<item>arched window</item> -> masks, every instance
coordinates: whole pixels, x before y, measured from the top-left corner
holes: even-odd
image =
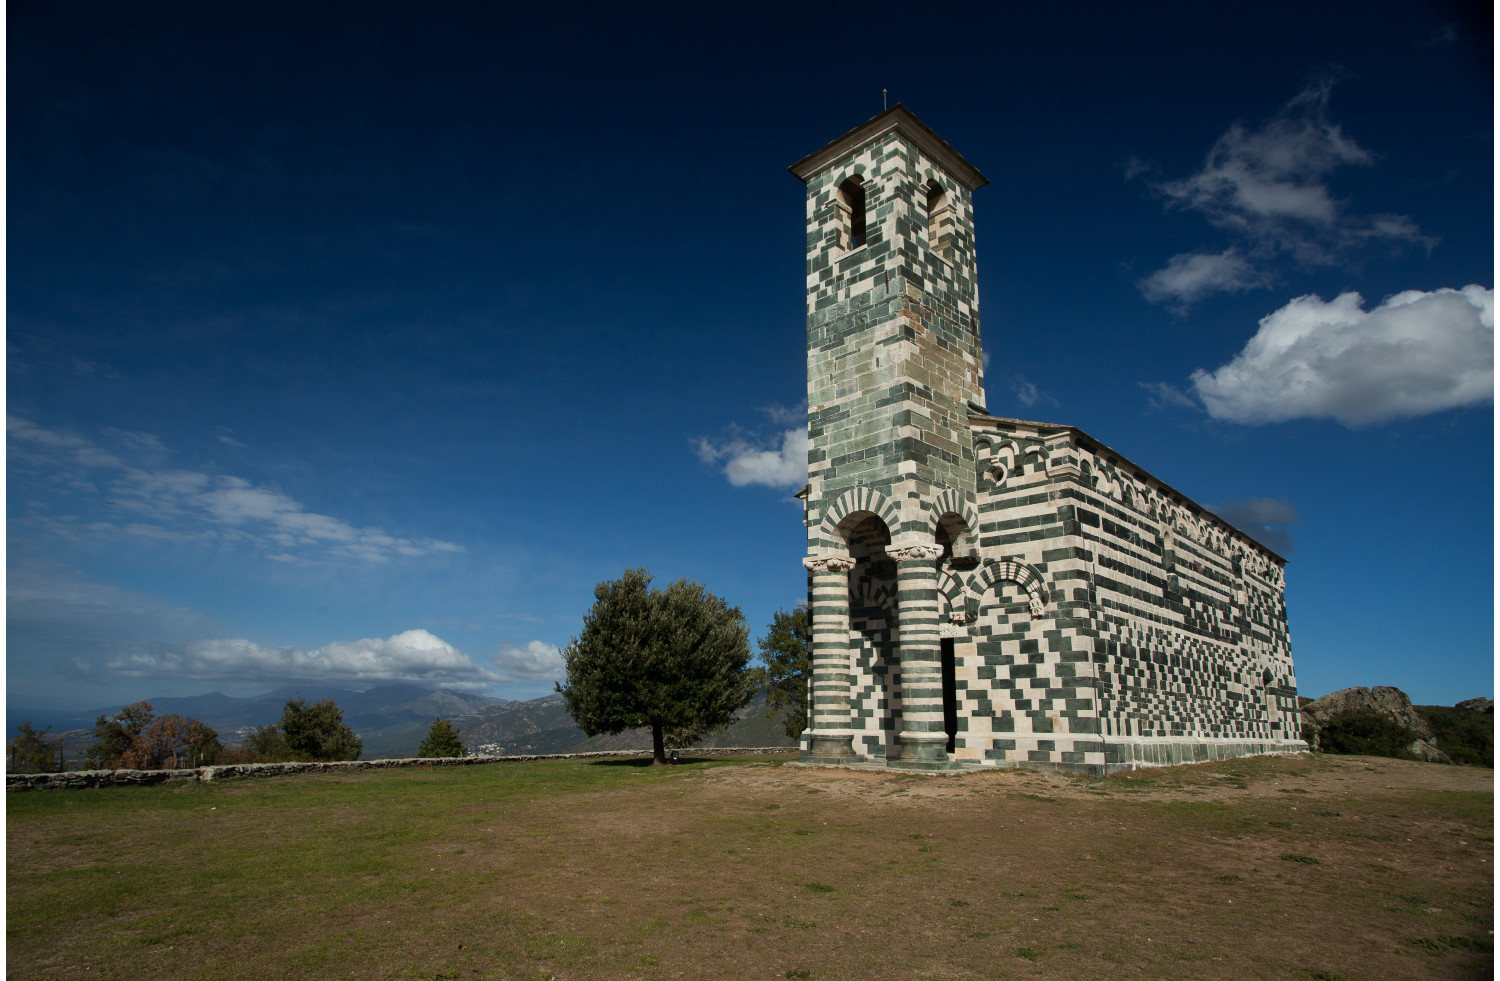
[[[851,250],[866,244],[866,194],[864,181],[855,174],[842,182],[837,189],[837,195],[843,218],[840,231],[840,246],[845,250]]]
[[[944,254],[949,250],[952,221],[952,209],[948,201],[948,194],[936,180],[929,180],[925,186],[926,194],[926,206],[929,247],[934,251]]]

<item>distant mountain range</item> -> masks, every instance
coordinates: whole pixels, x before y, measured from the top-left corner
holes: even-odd
[[[199,696],[148,698],[157,716],[175,714],[195,718],[216,729],[225,745],[239,744],[255,727],[278,722],[287,699],[302,697],[309,703],[331,697],[343,710],[344,720],[364,742],[362,759],[414,757],[433,719],[440,717],[452,719],[466,748],[498,756],[650,748],[650,730],[632,730],[612,736],[587,737],[573,722],[560,695],[552,694],[527,701],[513,701],[451,690],[434,690],[412,685],[386,685],[362,691],[316,686],[289,686],[244,699],[215,692]],[[51,725],[50,739],[62,738],[68,759],[78,759],[93,742],[92,730],[98,716],[112,717],[125,706],[117,705],[75,714],[38,712],[28,713],[24,707],[8,707],[8,729],[12,737],[20,722],[29,721],[39,729]],[[791,746],[779,721],[765,718],[763,699],[757,698],[732,725],[704,742],[704,746]]]
[[[618,734],[589,737],[573,723],[561,695],[551,694],[534,700],[490,706],[455,720],[466,748],[492,755],[520,755],[651,748],[650,729],[627,730]],[[796,743],[786,735],[780,720],[766,717],[762,695],[740,711],[732,724],[698,744],[706,748],[734,746],[792,746]]]

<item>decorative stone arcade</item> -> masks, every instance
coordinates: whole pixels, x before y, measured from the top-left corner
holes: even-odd
[[[1303,750],[1284,596],[1284,559],[1074,426],[992,417],[984,406],[971,196],[987,179],[900,104],[790,167],[807,187],[807,308],[809,483],[804,492],[812,630],[810,712],[801,761],[934,769],[977,765],[1061,767],[1101,774],[1114,769]]]
[[[880,712],[883,726],[898,732],[889,765],[920,768],[949,767],[937,582],[943,563],[970,561],[975,554],[974,451],[967,420],[983,391],[970,194],[988,180],[899,103],[789,168],[807,185],[808,404],[809,408],[808,568],[812,577],[812,698],[807,761],[847,761],[857,758],[851,721],[851,587],[881,608],[882,649],[871,657],[878,688],[864,712]]]

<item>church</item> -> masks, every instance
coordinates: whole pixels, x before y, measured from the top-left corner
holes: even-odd
[[[1089,772],[1304,751],[1284,598],[1284,559],[1089,434],[1072,426],[992,416],[985,406],[972,201],[987,178],[899,103],[790,166],[806,187],[806,245],[809,478],[804,500],[811,621],[809,723],[801,744],[800,762],[936,770],[986,766],[1037,766]]]

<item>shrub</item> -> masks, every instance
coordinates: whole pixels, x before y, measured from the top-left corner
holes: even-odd
[[[1433,729],[1438,746],[1453,762],[1494,768],[1494,715],[1471,710],[1440,706],[1413,706]]]
[[[1397,722],[1388,715],[1373,709],[1362,709],[1335,716],[1320,726],[1321,749],[1325,752],[1339,754],[1381,756],[1408,759],[1415,758],[1407,747],[1419,738],[1419,734]]]

